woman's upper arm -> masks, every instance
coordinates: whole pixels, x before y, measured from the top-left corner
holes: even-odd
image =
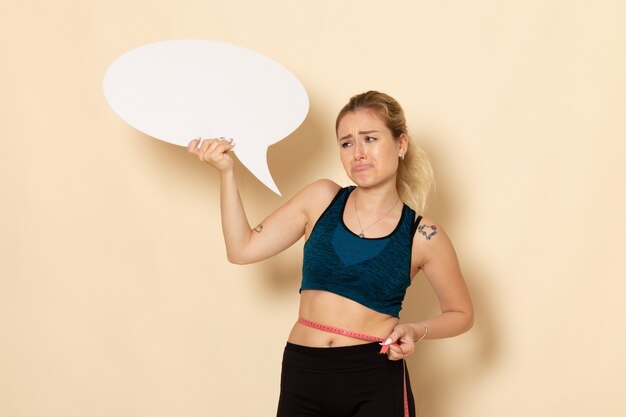
[[[413,249],[414,257],[420,264],[421,269],[438,297],[442,312],[455,311],[473,314],[473,308],[468,289],[461,271],[456,253],[452,244],[444,230],[430,219],[423,218],[415,234]]]
[[[307,225],[315,215],[320,210],[319,206],[325,202],[328,205],[340,187],[330,180],[319,180],[307,186],[299,192],[286,203],[268,216],[258,225],[254,227],[246,247],[234,262],[244,264],[251,263],[265,259],[281,252],[292,245],[304,235]]]

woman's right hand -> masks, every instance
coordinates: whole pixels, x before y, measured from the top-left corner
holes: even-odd
[[[233,169],[234,164],[234,160],[228,153],[235,145],[232,139],[226,139],[222,138],[216,139],[207,139],[195,138],[188,145],[188,151],[198,157],[200,161],[206,162],[216,168],[220,173],[224,173]]]

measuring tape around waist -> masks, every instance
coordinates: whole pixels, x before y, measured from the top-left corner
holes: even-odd
[[[381,343],[386,339],[379,337],[344,329],[326,325],[305,319],[300,317],[297,322],[302,325],[327,332],[367,341],[380,342],[382,347],[379,353],[382,354],[386,354],[391,345],[398,347],[402,352],[402,348],[396,343],[385,345]],[[404,417],[409,417],[408,397],[407,390],[407,385],[406,362],[402,358],[403,368],[404,413]]]

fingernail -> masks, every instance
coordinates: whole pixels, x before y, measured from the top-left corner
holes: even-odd
[[[393,339],[389,338],[385,340],[383,344],[384,345],[390,345],[392,342],[392,340]]]

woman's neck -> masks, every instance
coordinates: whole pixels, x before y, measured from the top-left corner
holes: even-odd
[[[395,186],[393,183],[393,186],[377,187],[361,187],[357,186],[352,193],[352,198],[356,199],[359,209],[365,212],[377,212],[389,210],[392,204],[393,204],[399,200],[399,195]]]

